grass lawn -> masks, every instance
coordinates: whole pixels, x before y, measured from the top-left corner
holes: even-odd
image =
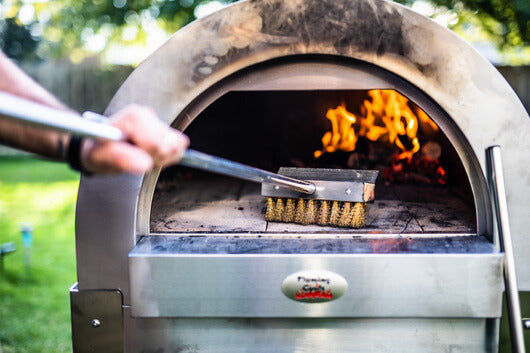
[[[15,242],[18,249],[4,258],[4,271],[0,273],[0,353],[23,352],[72,352],[71,339],[69,296],[68,288],[76,281],[74,226],[75,202],[78,184],[78,174],[69,170],[66,165],[30,158],[0,158],[0,243]],[[34,237],[31,249],[31,265],[28,271],[24,263],[24,249],[21,238],[20,223],[30,223],[34,229]]]

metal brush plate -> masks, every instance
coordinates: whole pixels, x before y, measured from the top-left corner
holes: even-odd
[[[281,167],[277,173],[283,175],[290,177],[304,179],[328,181],[360,182],[365,183],[375,183],[379,172],[378,170],[365,170],[343,169],[317,168],[305,168]]]
[[[315,193],[310,195],[282,188],[273,184],[262,184],[262,188],[261,195],[269,197],[278,197],[341,201],[356,202],[368,202],[373,201],[375,184],[379,171],[375,170],[332,169],[318,168],[289,168],[283,167],[279,169],[278,174],[294,178],[313,182],[317,187]]]

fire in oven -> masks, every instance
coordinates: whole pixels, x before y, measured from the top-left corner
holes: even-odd
[[[78,285],[71,290],[74,351],[84,352],[89,344],[103,351],[130,352],[282,352],[305,351],[340,352],[437,352],[441,351],[490,352],[498,350],[503,288],[503,254],[498,248],[486,174],[485,149],[498,143],[505,152],[529,145],[520,131],[500,131],[483,120],[517,121],[522,131],[529,131],[528,116],[507,85],[484,60],[444,29],[398,5],[380,0],[300,2],[274,1],[240,2],[183,29],[141,64],[119,90],[106,111],[110,113],[131,101],[151,105],[163,119],[190,136],[194,149],[273,172],[301,174],[317,182],[354,182],[340,193],[361,195],[355,200],[302,198],[297,194],[274,194],[275,188],[179,166],[137,177],[128,176],[83,178],[80,185],[77,214]],[[508,154],[506,183],[515,238],[526,222],[518,217],[524,212],[528,188],[513,172],[528,175],[519,163],[524,155]],[[95,328],[84,325],[88,319],[102,323]],[[495,87],[483,85],[485,75]]]

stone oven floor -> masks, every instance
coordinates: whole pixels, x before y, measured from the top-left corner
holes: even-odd
[[[153,200],[150,227],[152,233],[177,234],[192,233],[330,233],[419,235],[438,234],[476,234],[474,207],[445,187],[421,185],[407,185],[399,184],[387,186],[377,184],[376,193],[376,202],[367,205],[366,227],[362,229],[352,229],[288,223],[267,222],[264,218],[267,198],[260,196],[260,185],[235,179],[217,176],[195,180],[180,179],[169,183],[158,183]]]

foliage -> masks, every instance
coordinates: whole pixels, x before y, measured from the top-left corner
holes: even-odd
[[[59,58],[67,56],[71,58],[82,57],[101,51],[116,43],[127,45],[140,44],[145,45],[148,38],[146,33],[155,27],[164,31],[167,36],[196,19],[195,12],[200,6],[212,2],[209,0],[62,0],[35,2],[19,0],[0,0],[0,47],[13,58],[20,61],[28,58],[27,53],[11,50],[7,42],[7,37],[19,42],[18,48],[24,48],[38,58]],[[35,46],[26,45],[31,40],[39,43],[38,49],[35,53]],[[237,0],[220,0],[224,4]],[[24,41],[16,39],[24,35]],[[32,18],[28,18],[28,13],[33,13]],[[19,28],[13,28],[12,24]]]
[[[0,22],[0,45],[11,56],[19,60],[42,58],[55,58],[67,56],[80,59],[88,55],[106,50],[113,44],[144,45],[150,40],[148,34],[154,28],[165,31],[165,37],[197,18],[197,9],[213,3],[227,4],[238,0],[60,0],[50,1],[0,0],[0,19],[3,11],[4,20]],[[471,22],[480,27],[500,49],[530,46],[530,1],[526,0],[395,0],[412,7],[416,3],[426,2],[457,15],[457,21],[447,25],[458,32],[464,31]]]
[[[31,35],[30,31],[25,26],[21,26],[17,23],[16,18],[9,18],[4,20],[1,28],[0,37],[0,46],[2,49],[8,56],[16,58],[20,60],[32,60],[36,59],[35,51],[40,40]]]
[[[15,252],[6,256],[4,260],[4,271],[0,273],[0,352],[9,353],[72,352],[71,339],[69,297],[68,288],[75,282],[74,217],[78,175],[68,169],[66,165],[26,158],[21,159],[0,159],[0,243],[15,242],[17,247]],[[31,264],[29,272],[24,264],[24,249],[19,230],[20,222],[30,222],[34,229],[34,240],[31,249]]]
[[[526,0],[427,0],[436,6],[444,8],[448,10],[453,10],[459,17],[457,22],[450,27],[457,30],[467,23],[474,20],[481,25],[482,28],[494,38],[500,47],[526,45],[530,45],[530,1]],[[412,5],[416,0],[394,0],[407,5]]]

